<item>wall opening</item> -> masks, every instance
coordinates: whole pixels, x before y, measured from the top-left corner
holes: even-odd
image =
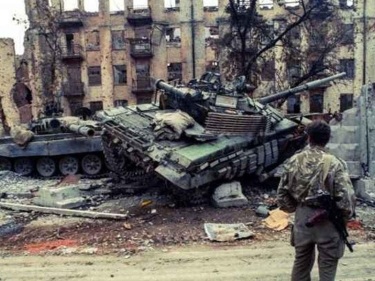
[[[95,13],[99,12],[99,1],[97,0],[85,0],[84,3],[84,8],[86,12]]]
[[[287,98],[287,113],[294,114],[292,113],[298,114],[296,113],[300,113],[301,109],[301,105],[300,96],[291,96]]]
[[[64,11],[70,11],[74,10],[79,9],[78,0],[63,0],[64,6]]]
[[[274,0],[260,0],[259,3],[259,8],[263,10],[269,10],[273,9],[273,4]]]
[[[86,35],[87,39],[86,50],[89,51],[96,51],[100,50],[100,34],[98,30],[94,30],[90,32],[87,32]]]
[[[114,65],[113,68],[113,70],[114,84],[117,85],[127,84],[127,72],[126,65]]]
[[[110,0],[110,12],[113,12],[124,11],[125,7],[124,4],[124,0]]]
[[[128,100],[115,100],[114,102],[114,106],[117,107],[124,107],[128,105]]]
[[[209,12],[211,12],[218,11],[218,7],[219,5],[218,0],[203,0],[203,3],[204,11]]]
[[[103,109],[103,102],[101,101],[92,101],[94,102],[90,102],[90,109],[93,114],[98,111],[104,110]]]
[[[179,28],[167,28],[166,31],[166,39],[167,45],[171,45],[180,44],[181,40],[181,29]]]
[[[340,97],[340,112],[342,112],[349,109],[353,107],[353,94],[341,94]]]
[[[315,91],[311,91],[309,97],[310,95],[310,113],[323,113],[324,99],[324,95],[323,90],[313,90]]]
[[[126,38],[125,34],[125,30],[113,30],[111,35],[112,39],[112,49],[115,50],[121,50],[126,48],[126,42],[125,38]]]
[[[177,80],[180,82],[182,79],[182,63],[169,63],[167,66],[168,77],[168,81],[172,81]]]
[[[89,82],[89,86],[96,86],[101,85],[101,67],[99,66],[91,66],[93,67],[88,67],[88,74]]]
[[[205,27],[205,45],[207,46],[211,46],[216,45],[216,43],[219,38],[219,28],[215,26],[208,26],[210,27]]]
[[[137,10],[138,9],[142,10],[143,9],[147,9],[149,8],[149,4],[148,0],[133,0],[133,9]]]
[[[166,12],[180,11],[180,0],[164,0],[164,7]]]

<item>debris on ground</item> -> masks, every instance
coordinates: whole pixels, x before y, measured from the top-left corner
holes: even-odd
[[[75,210],[56,208],[42,207],[34,205],[26,205],[0,202],[0,208],[10,209],[17,211],[36,212],[50,214],[54,214],[70,216],[85,217],[90,218],[113,219],[119,219],[119,220],[128,218],[128,214],[123,214],[105,213],[89,211]]]
[[[223,184],[217,187],[214,192],[212,196],[212,199],[213,205],[219,208],[236,207],[240,207],[245,206],[248,204],[248,200],[244,195],[242,192],[242,188],[241,183],[237,181],[233,181],[233,182]]]
[[[24,227],[15,221],[13,220],[9,220],[5,221],[0,221],[0,237],[12,236],[12,235],[20,233],[23,229]]]
[[[81,195],[79,190],[77,186],[63,185],[63,186],[59,185],[56,187],[42,187],[37,194],[38,196],[33,199],[33,203],[40,206],[58,208],[68,209],[72,209],[80,207],[85,205],[86,201]]]
[[[261,217],[265,218],[269,216],[269,211],[270,211],[268,207],[269,206],[262,205],[258,207],[255,212],[256,212],[257,215]]]
[[[211,241],[215,241],[222,242],[231,241],[253,237],[254,235],[248,228],[245,224],[241,223],[237,224],[221,224],[209,223],[205,223],[204,226],[205,231],[208,237]]]
[[[280,231],[288,227],[289,223],[289,214],[279,209],[276,209],[269,212],[269,216],[263,221],[265,226],[271,229],[275,230]]]

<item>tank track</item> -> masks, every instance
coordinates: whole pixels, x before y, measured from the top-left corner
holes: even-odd
[[[125,156],[120,154],[127,152],[122,151],[122,147],[113,142],[109,135],[102,135],[102,145],[105,158],[109,169],[113,171],[110,176],[116,184],[115,183],[116,188],[126,191],[128,189],[129,191],[140,190],[149,188],[160,181],[153,171],[154,171],[153,164],[150,164],[147,168],[141,167],[135,167],[134,162],[131,160],[133,155],[129,155]],[[175,186],[168,182],[165,183],[167,189],[172,195],[176,199],[176,203],[181,206],[195,206],[205,204],[208,202],[209,187],[202,187],[198,189],[190,190],[184,190]]]

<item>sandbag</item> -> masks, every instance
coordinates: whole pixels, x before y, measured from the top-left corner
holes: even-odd
[[[21,146],[25,146],[31,141],[34,136],[34,134],[32,131],[28,130],[21,126],[13,126],[10,132],[11,137],[12,137],[14,142],[19,145]]]
[[[158,139],[176,140],[180,138],[185,129],[189,128],[195,124],[195,120],[188,114],[179,110],[169,113],[156,113],[154,120],[155,129],[154,127],[155,134]]]

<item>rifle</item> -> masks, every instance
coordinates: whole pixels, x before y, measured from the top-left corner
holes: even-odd
[[[305,200],[305,204],[312,206],[317,206],[322,209],[317,211],[315,215],[309,218],[305,224],[307,227],[311,227],[323,220],[327,219],[331,221],[343,240],[350,251],[353,252],[353,244],[349,242],[347,238],[349,235],[347,231],[345,222],[342,215],[342,211],[338,208],[336,202],[341,200],[343,198],[337,197],[332,197],[328,192],[321,191],[320,190],[316,196],[307,197]]]

